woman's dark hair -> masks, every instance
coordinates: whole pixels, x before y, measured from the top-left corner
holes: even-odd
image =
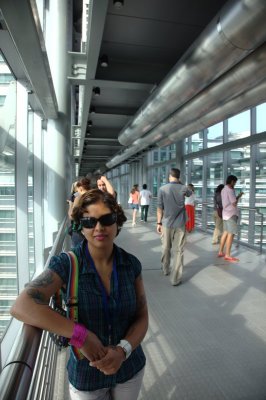
[[[84,177],[82,178],[77,182],[76,186],[78,187],[82,187],[86,190],[90,190],[91,188],[91,180],[88,178]]]
[[[224,187],[224,184],[219,184],[216,189],[215,192],[216,193],[217,193],[221,192]]]
[[[229,175],[226,180],[226,184],[231,184],[232,181],[237,182],[238,178],[237,177],[233,175]]]
[[[135,187],[133,187],[130,192],[132,194],[134,194],[136,191]]]
[[[107,206],[111,211],[117,215],[118,234],[122,227],[124,223],[127,219],[121,206],[117,202],[114,197],[114,196],[107,192],[104,192],[98,189],[92,189],[80,196],[78,201],[72,212],[72,219],[74,220],[75,224],[80,225],[80,220],[83,216],[86,211],[87,213],[87,207],[94,204],[101,202]]]

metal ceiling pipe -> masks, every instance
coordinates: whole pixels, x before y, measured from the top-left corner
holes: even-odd
[[[152,129],[171,114],[196,95],[204,88],[249,54],[266,40],[265,20],[266,16],[266,0],[232,0],[227,3],[178,62],[159,86],[152,94],[138,111],[133,119],[123,128],[118,137],[119,142],[124,145],[129,145]]]
[[[211,111],[217,109],[217,113],[230,99],[238,96],[254,87],[258,86],[265,79],[266,73],[266,43],[259,48],[221,77],[206,89],[200,93],[182,107],[177,111],[142,138],[135,141],[133,144],[139,144],[139,141],[147,146],[160,140],[167,136],[168,140],[171,143],[177,140],[176,132],[180,129],[195,121],[196,127],[200,118]],[[233,104],[232,106],[232,112],[237,112]],[[207,126],[212,125],[206,118]],[[249,103],[243,106],[248,107]],[[196,130],[200,130],[198,127]]]
[[[266,100],[266,94],[261,90],[259,85],[265,81],[266,71],[266,43],[259,48],[221,77],[211,85],[204,91],[200,93],[165,121],[160,124],[144,137],[136,140],[131,148],[131,154],[134,154],[135,149],[139,151],[144,149],[148,146],[155,143],[160,146],[167,145],[190,135],[211,125],[254,105],[253,99],[257,99],[254,93],[260,93],[257,100],[258,102]],[[127,159],[127,153],[125,152],[119,155],[119,163]],[[116,166],[116,162],[110,164],[111,160],[107,165],[110,169],[109,165]],[[243,94],[248,93],[251,89],[252,96]],[[227,104],[231,104],[229,110]],[[245,82],[245,87],[242,83]]]
[[[107,168],[110,169],[119,164],[125,160],[136,154],[142,149],[141,145],[136,144],[136,145],[129,147],[120,154],[119,154],[114,157],[109,161],[106,164]]]
[[[245,110],[251,107],[258,105],[266,100],[266,79],[261,85],[243,93],[236,98],[233,98],[220,109],[216,109],[206,115],[202,116],[200,120],[187,125],[175,132],[175,139],[172,135],[172,138],[166,137],[157,143],[158,147],[166,146],[178,140],[184,139],[192,134],[201,130],[209,126],[211,126],[219,122]],[[113,168],[126,160],[129,157],[125,152],[111,159],[106,165],[109,169]],[[140,138],[131,148],[130,156],[131,156],[146,148],[147,144]],[[247,108],[246,104],[250,104]]]
[[[231,99],[228,103],[224,104],[221,109],[216,109],[207,114],[202,116],[197,122],[194,122],[176,131],[171,137],[172,138],[167,137],[163,139],[157,143],[158,147],[162,147],[170,144],[174,141],[180,140],[185,138],[189,136],[193,133],[200,131],[221,121],[228,118],[233,116],[237,113],[231,111],[236,109],[238,114],[239,113],[256,106],[260,104],[266,100],[266,80],[258,87],[256,87],[243,93],[236,98]],[[248,107],[245,105],[248,104]]]

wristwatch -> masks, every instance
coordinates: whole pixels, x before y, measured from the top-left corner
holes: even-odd
[[[120,342],[116,345],[120,347],[124,350],[125,354],[127,360],[131,354],[132,350],[132,346],[131,345],[127,340],[123,339],[124,340],[120,340]]]

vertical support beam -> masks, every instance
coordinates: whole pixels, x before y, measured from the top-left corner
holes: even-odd
[[[28,172],[27,165],[28,159],[27,142],[28,114],[27,110],[28,106],[28,96],[24,87],[19,83],[17,83],[17,108],[16,131],[16,197],[17,201],[16,205],[17,223],[17,257],[18,279],[18,290],[21,291],[29,280],[28,259],[28,195],[27,191],[28,187]]]

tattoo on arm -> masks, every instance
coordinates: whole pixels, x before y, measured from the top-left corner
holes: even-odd
[[[54,282],[53,275],[52,271],[48,270],[47,270],[42,273],[42,274],[32,281],[25,285],[26,289],[27,288],[26,292],[30,298],[31,297],[35,302],[36,303],[42,305],[48,305],[49,301],[46,299],[45,294],[41,292],[38,288],[44,288],[48,286]]]
[[[27,291],[28,296],[32,298],[35,302],[36,303],[42,305],[48,305],[49,303],[46,299],[43,293],[42,293],[36,289],[32,288],[29,288]]]
[[[26,283],[26,287],[31,288],[42,287],[46,287],[53,283],[54,282],[53,278],[53,274],[52,271],[48,270],[45,271],[35,279],[27,284]]]

